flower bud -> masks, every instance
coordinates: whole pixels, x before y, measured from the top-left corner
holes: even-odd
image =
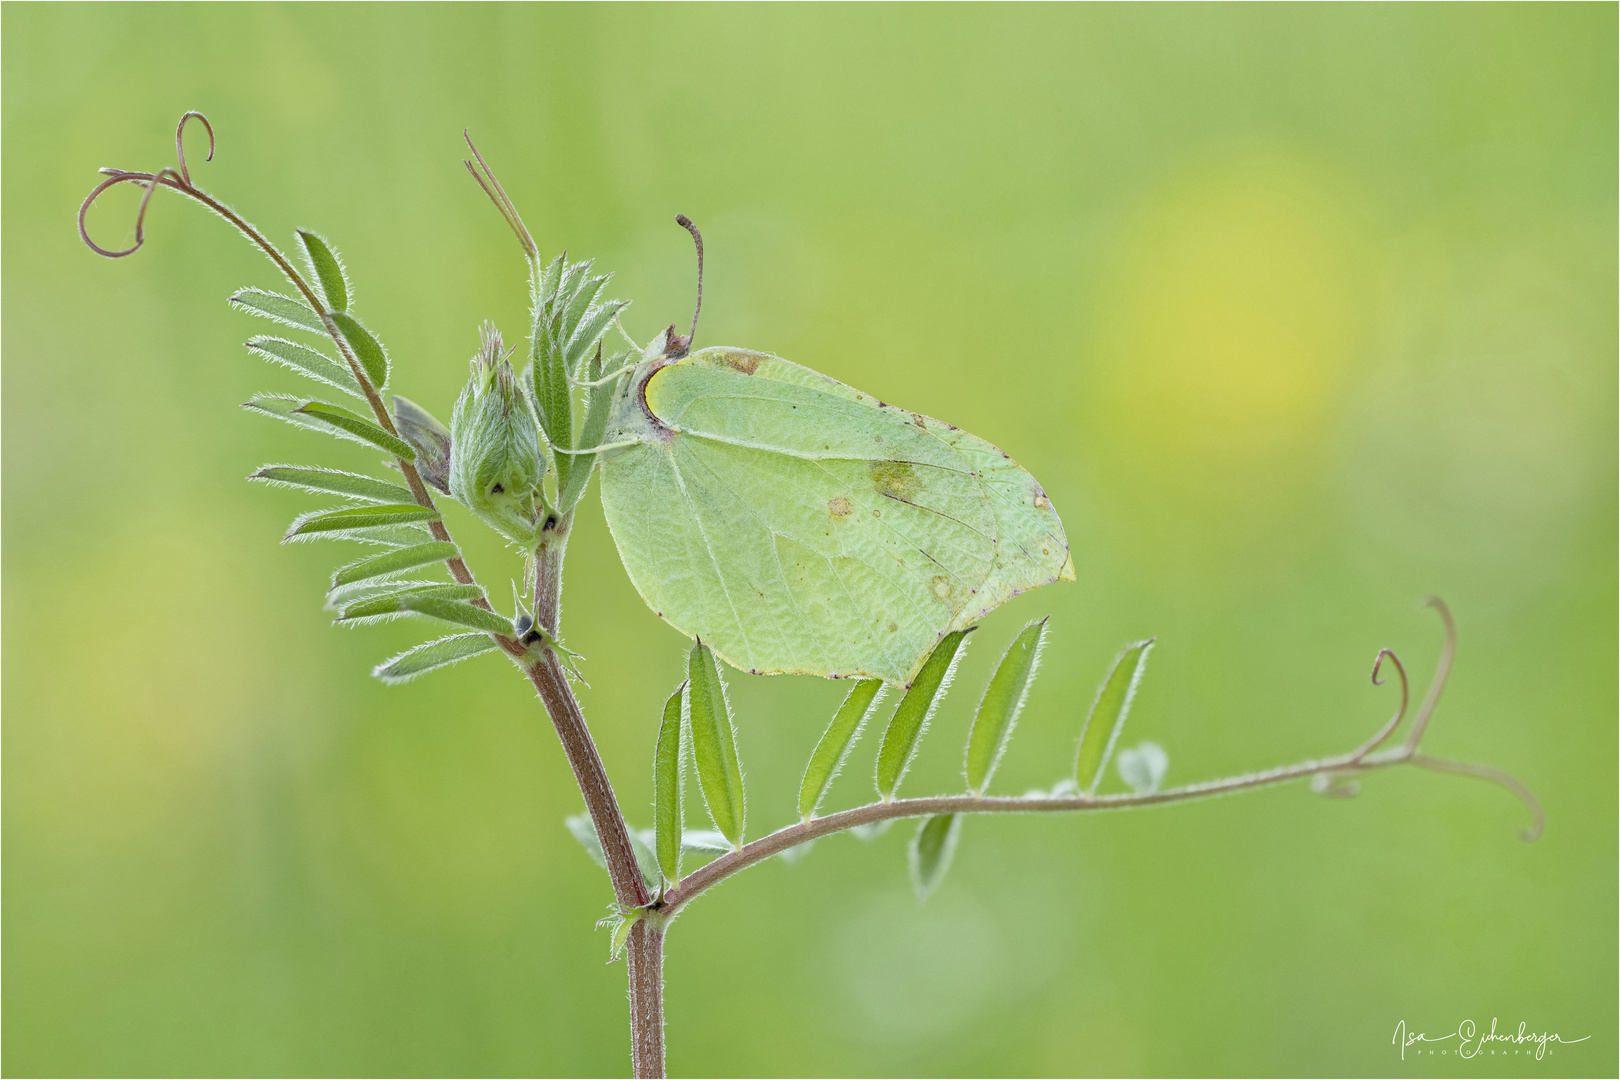
[[[528,547],[537,539],[542,480],[546,470],[533,413],[508,360],[502,357],[502,341],[494,326],[488,323],[481,329],[481,349],[471,362],[471,377],[453,409],[449,477],[450,492],[500,534]]]

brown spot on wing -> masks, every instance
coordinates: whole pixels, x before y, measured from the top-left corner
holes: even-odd
[[[736,371],[745,375],[753,375],[756,371],[762,358],[760,354],[737,351],[722,353],[719,358],[727,366]]]
[[[880,494],[907,503],[921,490],[922,485],[911,462],[884,460],[869,461],[869,470],[875,490]]]

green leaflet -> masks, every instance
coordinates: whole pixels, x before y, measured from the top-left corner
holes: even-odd
[[[369,443],[397,457],[407,461],[414,460],[414,450],[405,442],[394,435],[390,434],[374,423],[338,406],[318,401],[311,401],[294,411],[345,432],[361,441]]]
[[[532,399],[542,431],[551,445],[565,449],[574,448],[571,391],[567,375],[562,344],[557,340],[560,309],[566,301],[558,295],[567,284],[563,276],[563,256],[559,256],[542,274],[540,293],[536,298],[531,360]],[[566,479],[559,465],[558,480]],[[560,283],[548,288],[550,282]]]
[[[1089,798],[1094,794],[1126,719],[1153,642],[1151,638],[1127,646],[1117,657],[1108,676],[1100,687],[1080,735],[1074,777],[1081,793]]]
[[[439,518],[438,511],[413,504],[352,507],[334,511],[318,511],[303,515],[295,520],[286,533],[283,542],[322,533],[341,532],[378,526],[393,526],[435,520]]]
[[[586,312],[569,339],[565,355],[565,361],[568,371],[578,374],[592,348],[599,346],[600,340],[612,323],[613,319],[629,305],[627,301],[609,301]],[[583,446],[593,445],[588,442],[582,442]],[[599,373],[589,378],[599,378]]]
[[[867,719],[881,700],[884,685],[881,680],[869,679],[855,682],[813,751],[801,783],[798,806],[801,820],[809,821],[863,729]]]
[[[683,683],[666,702],[655,748],[654,773],[654,825],[657,862],[664,878],[671,882],[678,881],[683,837],[681,745],[683,698],[687,686]]]
[[[380,391],[386,385],[389,371],[388,358],[380,342],[353,317],[341,311],[334,311],[329,315],[354,353],[357,361],[374,389]]]
[[[513,628],[511,621],[488,609],[459,600],[431,596],[409,596],[401,599],[401,606],[410,611],[484,632],[505,636],[512,636]]]
[[[348,305],[348,283],[339,259],[322,238],[309,230],[298,229],[297,233],[309,265],[319,283],[328,308],[331,312],[344,312]]]
[[[578,446],[593,447],[601,444],[607,421],[623,377],[590,387],[587,391],[586,413]],[[564,513],[576,505],[584,493],[596,461],[596,455],[579,455],[557,454],[556,459],[559,481],[558,508]],[[599,380],[604,372],[600,346],[586,371],[590,381]]]
[[[908,860],[912,881],[919,901],[926,901],[942,879],[950,865],[957,843],[961,825],[961,815],[945,814],[928,817],[921,824],[911,840],[908,851]]]
[[[496,649],[496,644],[487,634],[471,633],[450,636],[416,646],[384,662],[374,669],[373,675],[388,685],[400,684],[426,673]]]
[[[228,301],[247,311],[286,325],[305,330],[325,336],[328,330],[318,314],[302,300],[255,288],[245,288],[232,295]]]
[[[299,426],[333,435],[386,451],[410,461],[415,454],[409,445],[371,422],[338,406],[315,400],[277,395],[264,395],[243,403],[245,407]]]
[[[700,789],[710,816],[718,830],[735,846],[741,846],[745,823],[745,801],[742,773],[735,743],[735,733],[724,686],[711,650],[698,640],[689,655],[688,684],[686,695],[689,733]]]
[[[1048,622],[1044,618],[1029,625],[1014,639],[987,685],[971,730],[965,756],[965,773],[969,790],[976,795],[983,793],[1009,740],[1036,673]]]
[[[469,600],[482,597],[482,589],[474,584],[437,583],[425,585],[414,585],[389,593],[371,596],[346,605],[339,613],[337,621],[352,625],[382,621],[403,615],[420,613],[411,604],[430,599],[453,601]]]
[[[266,465],[247,479],[265,481],[278,486],[286,486],[333,493],[374,502],[403,504],[412,502],[411,492],[403,487],[360,474],[319,468],[278,465]]]
[[[364,400],[364,394],[347,365],[331,358],[320,352],[281,338],[265,336],[258,336],[245,343],[247,348],[272,362],[296,371]]]
[[[926,660],[896,709],[879,749],[876,770],[877,791],[884,801],[892,800],[904,774],[911,762],[932,714],[948,688],[963,641],[973,628],[946,634]]]
[[[335,588],[372,578],[378,577],[453,558],[459,554],[459,550],[454,543],[436,541],[402,548],[359,560],[340,569],[333,575],[331,587]]]

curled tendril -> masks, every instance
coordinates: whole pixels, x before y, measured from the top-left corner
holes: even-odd
[[[181,118],[177,126],[175,138],[180,177],[188,187],[191,183],[183,143],[183,133],[187,122],[194,118],[201,121],[209,137],[209,150],[205,160],[211,161],[215,151],[215,136],[210,123],[203,113],[196,111],[188,111]]]
[[[1442,651],[1430,683],[1406,741],[1405,748],[1408,754],[1415,753],[1423,733],[1447,681],[1456,651],[1457,639],[1456,624],[1448,607],[1439,597],[1429,596],[1423,604],[1436,610],[1444,624],[1444,641]]]
[[[212,161],[215,147],[215,137],[210,123],[203,113],[188,110],[180,119],[175,134],[178,168],[165,167],[154,173],[105,168],[99,171],[110,178],[94,187],[79,208],[78,225],[82,241],[95,252],[108,258],[120,258],[135,253],[144,243],[144,220],[151,197],[157,186],[162,185],[195,196],[201,195],[191,182],[183,145],[183,133],[188,122],[194,118],[201,121],[209,137],[209,148],[206,160]],[[136,215],[134,244],[127,249],[116,251],[106,249],[96,244],[89,236],[86,219],[89,210],[103,192],[121,183],[135,183],[147,185]]]
[[[1473,777],[1484,780],[1508,791],[1518,797],[1532,816],[1532,825],[1518,834],[1525,842],[1533,842],[1541,836],[1544,826],[1544,815],[1541,805],[1532,792],[1524,784],[1508,773],[1480,764],[1433,757],[1414,753],[1410,758],[1411,763],[1433,771]]]
[[[1379,676],[1382,664],[1386,658],[1393,664],[1399,677],[1400,687],[1400,701],[1397,711],[1385,725],[1351,755],[1352,762],[1358,762],[1384,742],[1394,731],[1404,717],[1409,703],[1409,682],[1403,665],[1392,649],[1384,648],[1379,651],[1372,670],[1371,681],[1376,687],[1388,680],[1381,680]]]

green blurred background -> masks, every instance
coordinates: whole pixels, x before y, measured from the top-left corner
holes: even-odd
[[[510,234],[460,166],[469,126],[547,251],[596,256],[634,304],[626,323],[641,339],[690,313],[693,258],[677,210],[703,226],[710,258],[701,340],[770,350],[998,442],[1041,479],[1067,521],[1080,581],[1022,596],[986,620],[906,789],[953,790],[977,686],[1025,619],[1053,615],[1047,662],[996,786],[1014,793],[1061,777],[1090,694],[1123,641],[1160,636],[1127,738],[1166,745],[1171,784],[1351,748],[1387,716],[1393,693],[1366,684],[1376,648],[1395,646],[1421,684],[1439,651],[1428,592],[1450,600],[1462,628],[1459,660],[1426,746],[1513,770],[1546,802],[1546,838],[1521,844],[1522,808],[1495,788],[1411,770],[1379,775],[1343,803],[1298,786],[1129,816],[970,820],[954,870],[926,907],[911,897],[901,828],[871,843],[836,837],[799,862],[764,864],[704,899],[676,924],[667,961],[670,1069],[681,1074],[1591,1074],[1616,1073],[1616,6],[889,7],[63,6],[8,3],[4,28],[4,1070],[10,1074],[607,1074],[628,1069],[624,969],[604,966],[606,881],[561,826],[581,805],[555,738],[526,683],[492,657],[392,690],[365,674],[423,628],[331,629],[319,596],[338,549],[276,543],[307,499],[241,482],[261,462],[335,460],[314,436],[245,416],[236,402],[295,382],[252,361],[238,343],[266,328],[223,304],[235,286],[277,284],[271,268],[206,212],[160,193],[139,256],[108,262],[78,244],[72,215],[100,165],[164,166],[180,112],[205,109],[219,132],[218,158],[192,174],[284,243],[304,224],[332,236],[355,278],[359,310],[393,350],[397,389],[447,416],[484,317],[524,334],[523,266]],[[680,674],[684,643],[642,606],[619,567],[593,494],[573,545],[564,627],[594,686],[582,698],[632,821],[646,825],[657,708]],[[755,836],[789,821],[800,768],[842,689],[829,681],[732,677]],[[1437,1034],[1492,1020],[1592,1039],[1547,1058],[1399,1059],[1395,1024]],[[450,521],[495,594],[518,563],[461,515]],[[104,245],[129,235],[136,193],[126,188],[92,218]],[[844,806],[870,795],[871,739],[833,790]]]

